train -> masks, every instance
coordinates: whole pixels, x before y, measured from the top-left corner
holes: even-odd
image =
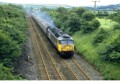
[[[72,58],[74,54],[74,41],[72,37],[59,29],[57,27],[51,26],[48,22],[36,15],[37,14],[32,13],[31,16],[34,21],[35,21],[45,34],[47,37],[57,50],[58,53],[60,57],[65,58]]]

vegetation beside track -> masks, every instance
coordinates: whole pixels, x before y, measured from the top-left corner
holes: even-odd
[[[96,18],[95,14],[94,14],[90,11],[83,8],[76,8],[68,9],[60,7],[60,8],[52,10],[50,9],[43,8],[42,11],[47,11],[54,21],[57,27],[61,29],[65,32],[72,35],[75,41],[76,51],[91,63],[94,64],[104,77],[104,79],[115,79],[119,80],[120,78],[120,63],[120,40],[120,24],[119,19],[120,14],[118,11],[117,16],[115,12],[111,15],[108,14],[107,16],[100,18]]]
[[[22,79],[19,75],[14,72],[14,60],[21,55],[23,50],[22,48],[25,42],[26,38],[27,25],[26,20],[25,13],[21,6],[18,6],[10,4],[0,4],[0,79],[3,80],[7,79],[9,80],[18,79]]]

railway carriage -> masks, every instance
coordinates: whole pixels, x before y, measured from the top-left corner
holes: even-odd
[[[50,26],[47,22],[34,14],[31,15],[32,17],[37,23],[44,32],[49,39],[55,47],[59,53],[60,56],[64,58],[71,58],[74,54],[74,45],[73,38],[59,29],[55,27]]]

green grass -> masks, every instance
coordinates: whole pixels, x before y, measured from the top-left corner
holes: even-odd
[[[104,18],[100,19],[101,18],[95,18],[100,22],[101,26],[99,27],[104,28],[112,28],[114,26],[112,25],[118,24],[118,23],[109,19]]]
[[[120,65],[118,64],[108,62],[102,61],[98,53],[100,49],[101,51],[105,46],[103,45],[108,45],[111,41],[112,40],[114,40],[116,36],[114,35],[116,35],[115,32],[112,36],[112,34],[104,40],[101,44],[97,45],[93,45],[93,43],[92,43],[94,39],[94,38],[97,34],[98,31],[99,33],[99,29],[89,34],[82,34],[81,31],[78,32],[73,35],[74,41],[75,41],[75,45],[79,54],[82,54],[83,58],[84,56],[86,60],[87,59],[90,63],[94,64],[104,77],[104,79],[109,79],[109,80],[111,79],[120,80]],[[114,37],[110,40],[110,37],[110,36]]]

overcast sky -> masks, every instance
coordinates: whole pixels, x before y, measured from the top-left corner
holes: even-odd
[[[35,4],[65,4],[73,6],[93,6],[93,2],[91,2],[96,0],[0,0],[0,2],[5,2],[14,3],[18,3],[22,4],[20,3],[25,4],[27,3],[30,4],[28,3],[32,4],[30,3]],[[101,2],[97,2],[97,4],[98,6],[103,5],[117,4],[119,4],[120,2],[120,0],[97,0]]]

